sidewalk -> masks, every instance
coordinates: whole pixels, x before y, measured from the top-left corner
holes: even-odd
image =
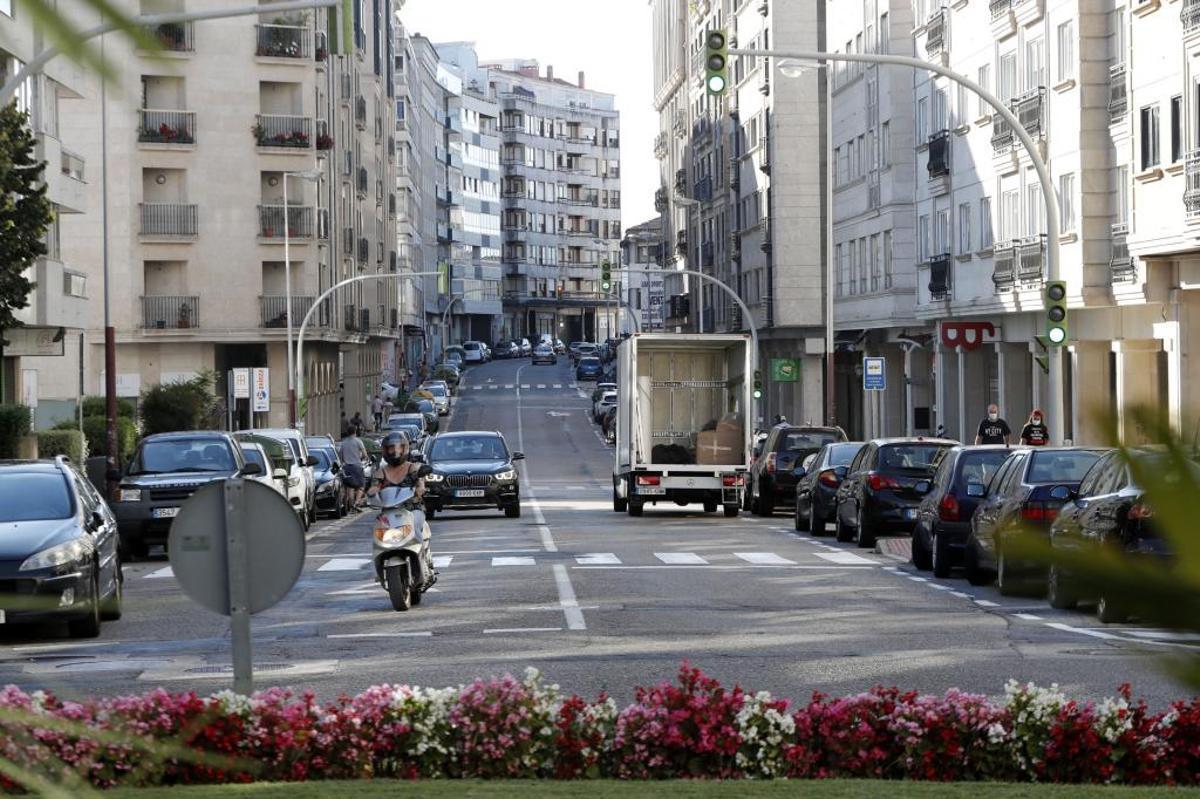
[[[886,537],[877,539],[874,550],[877,554],[881,554],[891,559],[907,563],[911,560],[912,540],[908,537]]]

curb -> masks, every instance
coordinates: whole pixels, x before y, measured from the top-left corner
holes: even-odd
[[[874,552],[882,555],[891,559],[907,563],[911,560],[912,540],[908,537],[885,537],[876,540]]]

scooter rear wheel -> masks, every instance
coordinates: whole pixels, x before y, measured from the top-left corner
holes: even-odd
[[[412,592],[410,585],[410,574],[408,562],[400,565],[385,566],[384,572],[385,580],[390,600],[394,610],[402,612],[409,610],[411,606]]]

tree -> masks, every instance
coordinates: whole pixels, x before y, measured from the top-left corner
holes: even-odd
[[[213,376],[210,372],[191,379],[153,386],[143,393],[139,409],[144,434],[206,429],[212,426],[215,398],[212,393]]]

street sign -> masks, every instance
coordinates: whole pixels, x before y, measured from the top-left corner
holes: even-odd
[[[253,368],[253,395],[252,399],[254,412],[268,412],[270,408],[269,377],[269,368]]]
[[[774,382],[796,382],[799,378],[799,371],[797,362],[793,359],[771,359],[771,377]]]
[[[305,558],[305,540],[301,521],[286,499],[266,485],[250,480],[235,478],[206,484],[184,503],[171,526],[168,539],[168,557],[174,575],[186,595],[208,610],[231,617],[235,690],[247,695],[252,688],[249,616],[275,606],[291,589],[301,574]]]
[[[233,399],[250,399],[250,370],[246,368],[236,368],[232,370]]]
[[[863,357],[863,388],[867,391],[882,391],[886,389],[885,357]]]
[[[3,331],[0,340],[4,341],[3,346],[4,356],[63,356],[65,351],[65,336],[61,327],[15,327]]]

